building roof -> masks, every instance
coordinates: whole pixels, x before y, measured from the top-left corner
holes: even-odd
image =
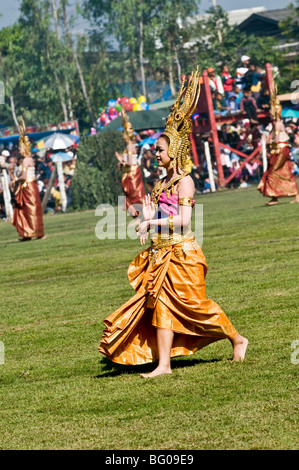
[[[232,10],[226,12],[228,15],[228,21],[230,25],[238,25],[253,14],[256,13],[260,13],[266,10],[267,9],[263,6],[259,7],[249,8],[242,9]],[[192,24],[203,19],[205,19],[210,15],[212,15],[210,13],[206,13],[204,14],[194,15],[191,17],[187,17],[187,23]]]
[[[264,11],[266,14],[266,8],[263,6],[259,7],[258,7],[243,9],[232,10],[227,12],[228,16],[229,24],[232,25],[237,25],[241,23],[253,14],[262,14]]]
[[[264,11],[256,14],[258,14],[258,15],[269,19],[276,22],[279,22],[286,19],[291,16],[291,12],[290,8],[282,8],[284,9],[268,10]]]
[[[284,9],[268,10],[254,13],[248,17],[243,21],[239,25],[239,29],[246,32],[250,34],[255,34],[260,36],[265,35],[269,36],[274,35],[279,35],[279,23],[287,18],[291,18],[296,19],[296,15],[292,15],[292,9],[288,8],[282,8]],[[299,17],[298,22],[299,24]]]

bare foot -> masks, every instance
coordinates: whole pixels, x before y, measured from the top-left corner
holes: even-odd
[[[273,197],[270,201],[265,204],[269,206],[276,205],[278,204],[278,199]]]
[[[297,195],[294,200],[291,201],[290,204],[297,203],[299,203],[299,195]]]
[[[233,343],[233,358],[232,360],[233,362],[238,361],[243,361],[245,357],[246,351],[248,344],[248,339],[239,335],[238,339]]]
[[[155,370],[150,373],[145,374],[141,374],[139,375],[143,378],[149,378],[161,375],[167,374],[171,374],[172,372],[171,368],[170,367],[158,366]]]

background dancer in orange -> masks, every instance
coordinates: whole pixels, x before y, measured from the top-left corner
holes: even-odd
[[[143,198],[145,197],[145,191],[143,181],[142,172],[137,162],[137,146],[134,134],[134,130],[130,122],[125,108],[122,105],[123,133],[123,137],[126,143],[126,150],[122,155],[116,152],[116,156],[122,168],[123,173],[121,182],[126,199],[126,208],[133,217],[139,216],[134,206],[135,205],[142,205]]]
[[[289,139],[284,127],[281,117],[281,106],[275,90],[271,97],[271,115],[273,128],[268,140],[267,147],[268,166],[258,186],[258,190],[266,197],[271,197],[270,201],[265,204],[270,206],[278,204],[278,198],[295,196],[295,199],[290,203],[299,202],[299,192],[296,179],[292,172],[292,164],[290,158],[290,147],[288,143]]]
[[[195,190],[193,180],[188,174],[190,170],[189,164],[191,117],[199,97],[199,75],[197,70],[191,77],[185,88],[183,79],[177,100],[167,121],[166,129],[157,142],[157,158],[159,166],[167,169],[167,176],[156,184],[151,196],[145,197],[143,212],[144,220],[137,229],[141,244],[145,244],[150,227],[157,229],[151,240],[151,247],[140,253],[129,266],[128,274],[129,280],[136,293],[131,299],[108,317],[104,322],[106,326],[99,350],[113,361],[122,364],[142,364],[159,360],[158,365],[150,374],[140,374],[146,378],[171,373],[171,356],[189,355],[213,342],[223,339],[229,339],[233,347],[233,361],[244,360],[248,340],[239,334],[220,307],[212,300],[206,297],[205,277],[207,270],[206,260],[190,229]]]
[[[15,205],[12,223],[15,226],[20,237],[20,241],[27,241],[33,238],[45,238],[44,232],[41,202],[35,174],[35,164],[31,154],[31,146],[28,138],[25,134],[26,129],[23,118],[21,116],[19,147],[19,151],[23,159],[20,176],[13,181],[13,183],[18,185],[15,194]]]

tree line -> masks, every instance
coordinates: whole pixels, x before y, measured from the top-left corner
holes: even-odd
[[[83,0],[74,15],[69,15],[70,0],[21,0],[19,19],[16,23],[0,30],[0,78],[5,86],[5,104],[0,106],[0,124],[18,125],[17,117],[23,113],[27,124],[40,125],[78,119],[82,131],[88,130],[97,118],[99,107],[104,107],[108,100],[120,96],[123,84],[129,84],[134,97],[142,94],[148,96],[149,91],[148,79],[169,87],[171,95],[175,96],[182,73],[187,73],[199,64],[201,68],[213,66],[217,69],[223,62],[229,66],[233,75],[242,54],[247,53],[253,61],[262,66],[269,61],[280,69],[277,81],[280,92],[290,92],[290,83],[298,77],[299,68],[297,56],[286,60],[285,51],[275,48],[278,44],[278,38],[248,36],[236,27],[229,24],[227,13],[219,7],[208,9],[208,15],[198,19],[199,0]],[[299,0],[297,6],[290,10],[290,19],[281,23],[281,31],[286,40],[294,39],[299,17]],[[88,31],[75,35],[71,33],[73,23],[80,18],[89,22]]]

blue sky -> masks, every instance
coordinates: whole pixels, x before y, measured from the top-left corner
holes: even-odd
[[[222,6],[224,10],[240,9],[245,8],[250,8],[259,6],[263,6],[269,10],[283,8],[287,7],[291,0],[249,0],[245,1],[235,0],[218,0],[218,5]],[[3,16],[0,19],[0,28],[11,25],[18,19],[19,13],[19,7],[21,3],[21,0],[0,0],[0,12]],[[201,0],[200,5],[200,13],[202,13],[214,4],[212,0]],[[77,29],[82,29],[88,24],[83,19],[79,19],[75,27]],[[82,3],[82,0],[71,0],[70,2],[74,9],[77,2]]]

